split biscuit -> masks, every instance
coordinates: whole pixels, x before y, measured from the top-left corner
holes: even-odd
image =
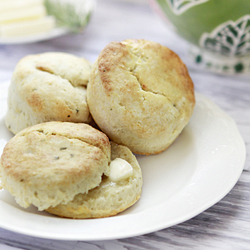
[[[2,154],[0,163],[1,181],[2,186],[14,196],[18,204],[25,208],[32,204],[36,206],[40,211],[60,204],[65,204],[72,200],[77,193],[86,193],[100,184],[103,174],[109,176],[109,166],[111,154],[110,142],[107,136],[102,132],[91,127],[90,125],[81,123],[55,122],[48,122],[46,123],[38,124],[23,130],[13,137],[6,145]]]
[[[189,121],[195,105],[194,86],[186,67],[179,57],[171,50],[157,43],[144,40],[134,40],[130,39],[122,42],[111,42],[102,50],[93,66],[91,77],[87,89],[87,100],[91,114],[96,123],[105,134],[114,142],[127,146],[135,153],[148,155],[159,153],[166,149],[178,136]]]
[[[89,79],[92,64],[86,60],[67,53],[53,52],[39,54],[27,56],[20,60],[14,71],[8,93],[8,108],[5,120],[5,123],[8,129],[15,134],[27,127],[40,123],[51,121],[83,122],[90,123],[91,117],[86,100],[86,89]]]
[[[59,204],[58,206],[49,208],[45,211],[62,217],[77,218],[99,218],[104,217],[113,216],[121,212],[130,207],[138,201],[141,195],[143,182],[142,179],[142,173],[139,165],[136,158],[128,148],[111,142],[111,159],[112,161],[118,158],[122,159],[126,161],[132,166],[133,170],[133,174],[128,178],[117,181],[112,181],[108,176],[103,176],[103,179],[99,186],[91,190],[90,189],[88,193],[84,193],[76,195],[73,200],[65,204]]]

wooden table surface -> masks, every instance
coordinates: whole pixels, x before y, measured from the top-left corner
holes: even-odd
[[[90,23],[83,34],[77,35],[69,34],[52,40],[29,44],[9,45],[0,45],[0,83],[10,79],[15,66],[19,59],[26,55],[50,51],[62,51],[84,57],[93,62],[106,44],[112,41],[120,41],[130,38],[142,38],[157,42],[170,48],[180,56],[187,66],[197,91],[205,95],[235,120],[246,145],[247,154],[246,158],[245,169],[250,169],[250,76],[225,76],[213,74],[201,70],[190,62],[187,51],[189,44],[180,38],[163,23],[146,2],[142,1],[136,3],[132,1],[127,2],[119,0],[113,1],[99,0]],[[37,238],[8,231],[0,228],[0,250],[18,249],[41,250],[67,250],[72,249],[76,250],[85,249],[91,250],[106,249],[122,250],[129,249],[133,250],[140,249],[239,249],[250,249],[250,172],[244,170],[239,180],[232,190],[219,202],[202,213],[183,223],[152,233],[131,238],[103,241],[86,242],[82,241],[63,241]]]

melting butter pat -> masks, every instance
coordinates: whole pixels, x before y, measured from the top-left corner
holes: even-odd
[[[120,158],[116,158],[115,160],[111,161],[110,166],[110,174],[109,176],[110,180],[116,182],[121,180],[126,179],[133,175],[133,167],[126,161]]]

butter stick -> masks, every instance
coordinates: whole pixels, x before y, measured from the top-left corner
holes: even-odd
[[[20,36],[32,34],[49,31],[55,27],[55,18],[52,16],[46,16],[44,17],[39,19],[14,23],[12,23],[0,25],[0,37],[3,38]]]
[[[43,0],[0,0],[0,14],[1,14],[6,11],[10,11],[22,8],[26,8],[32,6],[44,5],[43,4]]]
[[[0,24],[2,24],[27,20],[32,19],[40,18],[43,17],[47,14],[46,11],[45,7],[42,5],[38,5],[40,6],[32,6],[28,8],[25,8],[10,10],[0,14]]]

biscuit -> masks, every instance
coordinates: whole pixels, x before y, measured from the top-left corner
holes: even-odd
[[[90,71],[92,64],[86,60],[67,53],[52,52],[26,56],[20,60],[13,73],[8,94],[8,108],[5,120],[5,123],[8,129],[15,134],[27,127],[40,123],[51,121],[84,122],[89,123],[91,118],[86,100],[86,89],[89,79]]]
[[[93,128],[89,124],[61,122],[48,122],[46,123],[38,124],[23,130],[16,135],[9,141],[5,147],[1,158],[0,169],[2,186],[14,196],[18,204],[25,208],[32,204],[36,206],[40,211],[59,204],[65,204],[72,200],[77,193],[86,193],[91,189],[99,185],[102,179],[103,174],[109,175],[109,165],[111,154],[111,150],[108,137],[103,133]]]
[[[115,144],[116,143],[111,142],[111,159],[114,160],[117,158],[121,158],[130,163],[133,168],[133,175],[126,179],[121,180],[116,182],[112,181],[108,177],[104,176],[102,181],[99,186],[89,191],[88,193],[76,195],[73,200],[64,205],[60,203],[58,206],[45,210],[48,212],[62,217],[77,218],[98,218],[112,216],[117,214],[123,211],[131,206],[139,200],[141,194],[143,181],[141,169],[135,157],[132,153],[127,147]]]
[[[192,114],[195,103],[194,86],[186,67],[179,57],[171,50],[157,43],[144,40],[126,40],[122,42],[111,42],[102,50],[93,66],[89,84],[87,88],[87,100],[91,114],[96,123],[105,134],[114,142],[127,146],[135,153],[148,155],[159,153],[166,149],[176,139],[188,122]]]

